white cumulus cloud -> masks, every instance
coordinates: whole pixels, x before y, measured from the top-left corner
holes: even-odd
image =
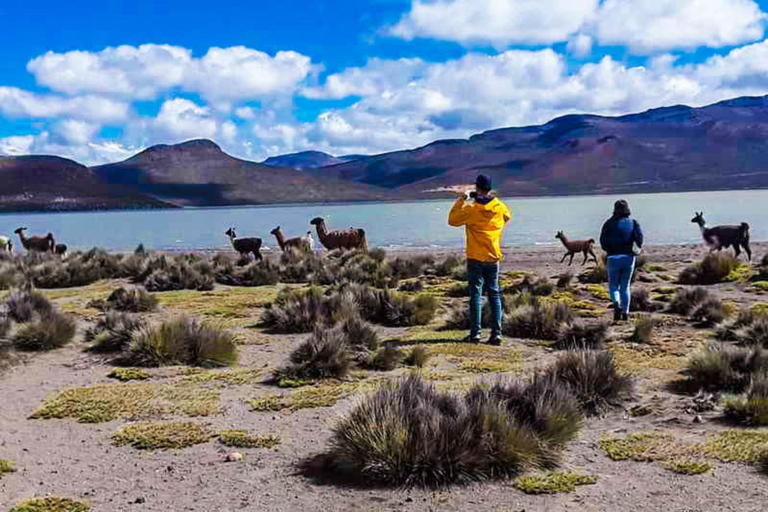
[[[0,113],[10,118],[29,118],[33,119],[67,117],[93,122],[106,124],[124,121],[129,117],[130,107],[127,103],[92,95],[84,96],[69,97],[47,94],[38,94],[13,87],[0,87]]]

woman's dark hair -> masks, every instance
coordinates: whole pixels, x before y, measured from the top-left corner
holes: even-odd
[[[627,201],[622,199],[615,202],[613,215],[616,217],[627,217],[631,215],[630,207]]]

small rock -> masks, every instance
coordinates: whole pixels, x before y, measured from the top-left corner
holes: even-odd
[[[701,415],[696,415],[693,420],[693,423],[702,423],[703,421]]]
[[[139,497],[132,503],[137,504],[144,504],[146,501],[147,500],[143,497]]]
[[[225,461],[228,462],[234,462],[243,460],[243,456],[241,453],[237,452],[232,452],[227,455]]]

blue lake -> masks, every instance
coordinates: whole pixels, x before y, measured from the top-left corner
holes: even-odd
[[[226,249],[230,246],[224,233],[229,226],[235,226],[239,236],[258,236],[263,238],[266,246],[276,246],[275,239],[268,233],[279,224],[287,237],[303,235],[310,229],[309,222],[315,216],[324,216],[331,230],[358,226],[367,230],[371,245],[399,249],[427,247],[455,248],[463,245],[463,230],[448,227],[446,218],[453,201],[423,201],[417,202],[328,205],[298,205],[170,210],[24,214],[0,214],[0,234],[10,235],[19,226],[29,227],[30,234],[53,232],[57,240],[75,249],[97,246],[116,251],[132,250],[139,243],[158,250]],[[709,225],[749,222],[753,241],[768,241],[768,190],[626,195],[635,217],[642,223],[649,245],[700,243],[699,227],[689,222],[695,211],[703,210]],[[576,197],[505,199],[515,217],[505,234],[504,246],[550,245],[555,243],[554,233],[563,229],[570,238],[598,238],[601,224],[609,215],[618,196],[580,196]]]

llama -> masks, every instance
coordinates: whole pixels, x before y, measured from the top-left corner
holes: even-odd
[[[738,258],[743,247],[751,262],[751,249],[749,245],[749,231],[750,227],[748,223],[743,222],[739,225],[724,225],[708,228],[702,212],[695,212],[695,216],[691,220],[691,222],[699,225],[704,241],[710,248],[710,252],[717,251],[733,246],[735,252],[735,256]]]
[[[228,236],[233,247],[240,255],[244,255],[253,254],[254,258],[259,261],[263,260],[261,253],[262,240],[259,238],[237,238],[234,226],[230,227],[224,234]]]
[[[308,231],[306,236],[305,239],[307,244],[309,248],[309,251],[313,253],[315,252],[316,245],[314,237],[312,235],[311,231]]]
[[[50,233],[43,237],[39,236],[34,236],[27,238],[24,232],[29,228],[24,227],[20,227],[13,232],[19,236],[22,246],[29,252],[52,252],[55,246],[55,242],[52,234]]]
[[[298,237],[287,239],[286,240],[279,226],[270,232],[276,239],[281,250],[284,252],[294,249],[304,252],[311,252],[310,244],[308,242],[306,238]]]
[[[4,236],[0,236],[0,252],[4,252],[13,253],[13,242],[11,238]]]
[[[364,250],[368,250],[368,240],[364,229],[355,229],[332,231],[328,232],[324,219],[320,217],[316,217],[309,223],[316,227],[318,238],[320,242],[326,249],[331,250],[339,249],[346,250],[352,250],[357,249]]]
[[[584,254],[584,258],[582,265],[586,264],[588,260],[588,255],[591,255],[596,264],[598,259],[592,249],[592,248],[595,243],[595,239],[569,241],[562,231],[558,231],[555,238],[560,240],[567,250],[560,262],[563,263],[566,257],[570,256],[569,267],[572,263],[575,255],[580,252]]]
[[[67,245],[63,244],[56,244],[54,247],[54,253],[59,256],[63,259],[66,259],[68,249]]]

